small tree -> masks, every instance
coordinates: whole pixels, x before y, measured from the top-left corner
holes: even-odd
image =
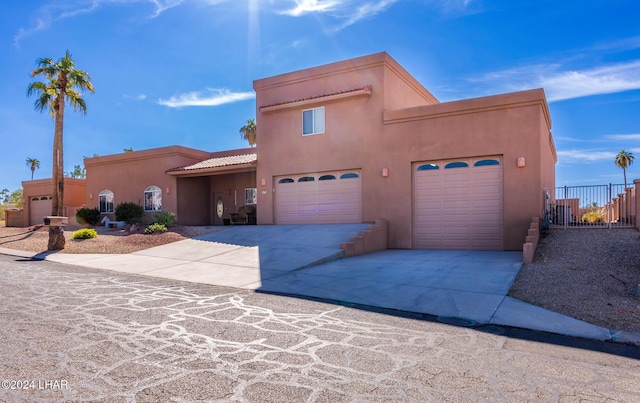
[[[85,168],[80,166],[81,165],[74,165],[74,170],[69,172],[65,173],[65,177],[76,178],[86,178],[86,170]]]
[[[0,202],[3,202],[1,203],[6,204],[9,200],[9,190],[5,188],[0,191]]]
[[[626,169],[632,164],[635,158],[632,153],[622,150],[615,156],[615,163],[619,168],[623,169],[624,181],[625,190],[627,187]]]
[[[10,194],[9,199],[9,203],[11,203],[17,206],[17,207],[21,207],[23,203],[23,189],[17,189]]]
[[[30,168],[31,172],[31,180],[33,180],[33,178],[35,170],[40,168],[40,162],[38,159],[34,158],[27,158],[26,161],[26,165]]]
[[[250,146],[253,147],[256,145],[257,135],[257,128],[256,124],[255,119],[249,119],[244,126],[240,128],[241,137],[249,142]]]

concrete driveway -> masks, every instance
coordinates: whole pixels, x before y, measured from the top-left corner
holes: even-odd
[[[504,325],[601,340],[611,340],[640,343],[640,335],[602,328],[510,298],[507,294],[522,264],[520,252],[405,250],[390,250],[344,259],[339,245],[366,228],[366,224],[331,225],[233,226],[195,238],[123,255],[90,255],[48,254],[34,257],[63,263],[198,283],[233,287],[272,293],[302,296],[435,316],[443,322],[469,326],[484,324]]]

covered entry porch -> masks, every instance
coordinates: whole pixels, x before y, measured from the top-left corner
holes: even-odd
[[[232,223],[255,224],[255,209],[257,201],[256,188],[256,154],[242,154],[208,159],[191,165],[168,170],[166,174],[176,177],[177,197],[177,215],[180,225],[227,225]]]

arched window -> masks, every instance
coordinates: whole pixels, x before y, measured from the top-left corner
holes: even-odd
[[[452,162],[445,165],[445,169],[455,168],[459,168],[468,167],[468,164],[465,162],[458,161],[456,162]]]
[[[312,176],[306,176],[298,179],[298,182],[311,182],[315,181],[315,178]]]
[[[417,171],[433,170],[437,170],[439,169],[439,165],[435,164],[425,164],[418,166]]]
[[[278,181],[279,184],[290,183],[294,183],[294,180],[291,178],[283,178]]]
[[[357,178],[360,176],[356,173],[345,173],[340,176],[340,179],[346,179]]]
[[[321,177],[320,175],[319,181],[332,180],[336,180],[336,176],[334,175],[322,175]]]
[[[484,160],[480,160],[474,163],[474,166],[478,167],[479,166],[486,166],[499,165],[499,161],[498,161],[494,159],[486,159]]]
[[[99,193],[98,199],[99,203],[99,211],[102,213],[114,213],[114,193],[109,190],[104,190]]]
[[[144,211],[162,211],[162,192],[160,188],[156,186],[151,186],[144,190]]]

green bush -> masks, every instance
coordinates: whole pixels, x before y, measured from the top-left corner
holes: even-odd
[[[177,222],[175,216],[176,215],[171,212],[159,212],[154,214],[154,223],[165,225],[167,227],[172,227],[177,225]]]
[[[152,234],[157,233],[164,232],[168,231],[166,225],[157,223],[154,223],[145,228],[144,233],[147,234]]]
[[[79,222],[88,224],[94,227],[100,220],[100,211],[96,208],[91,209],[86,207],[84,207],[76,211],[76,220]]]
[[[93,229],[84,228],[86,229],[81,229],[76,231],[72,233],[71,239],[92,239],[97,237],[98,236],[97,232]]]
[[[122,202],[116,206],[115,211],[115,215],[116,221],[123,221],[129,225],[134,224],[141,223],[144,215],[144,210],[142,206],[138,204],[131,202]]]

